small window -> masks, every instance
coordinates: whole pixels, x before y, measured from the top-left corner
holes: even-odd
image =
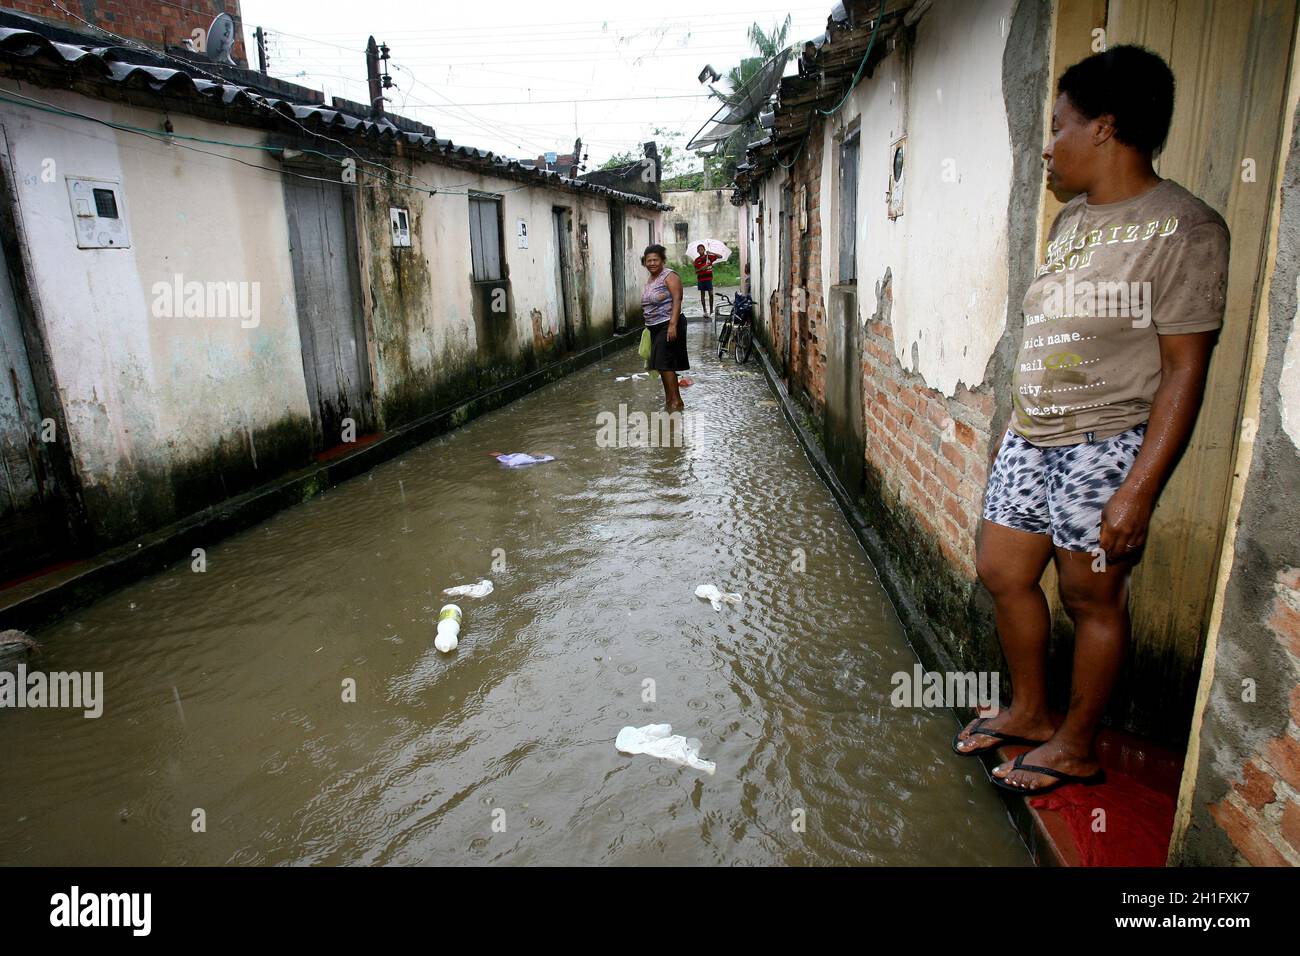
[[[101,218],[112,219],[120,218],[115,195],[111,189],[95,188],[93,193],[96,209],[96,215]]]
[[[680,243],[684,243],[688,241],[688,224],[684,222],[679,222],[675,224],[675,234],[676,242]]]
[[[470,213],[470,232],[473,279],[477,282],[502,280],[502,267],[503,255],[501,233],[501,200],[497,197],[472,194],[469,201]]]

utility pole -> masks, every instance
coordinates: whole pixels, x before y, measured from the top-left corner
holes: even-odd
[[[572,154],[573,158],[573,162],[569,174],[570,178],[577,178],[579,174],[579,168],[581,163],[582,145],[581,137],[578,137],[575,141]]]
[[[366,67],[372,115],[381,115],[385,112],[383,90],[391,88],[392,84],[391,76],[387,73],[387,62],[390,58],[390,49],[386,44],[378,45],[372,35],[368,40],[366,51]],[[382,76],[380,70],[381,60],[384,67]]]
[[[255,31],[259,69],[262,74],[266,76],[268,69],[268,58],[266,46],[266,35],[262,27],[258,26]]]

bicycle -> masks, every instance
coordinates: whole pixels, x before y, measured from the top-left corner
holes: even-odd
[[[718,359],[723,359],[729,344],[733,348],[737,364],[745,364],[751,356],[753,348],[752,309],[752,298],[738,293],[734,302],[728,296],[719,292],[717,296],[725,305],[726,311],[722,312],[723,306],[718,306],[724,320],[719,337]]]

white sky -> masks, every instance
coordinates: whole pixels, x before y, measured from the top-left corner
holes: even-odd
[[[722,74],[752,52],[745,35],[755,20],[768,30],[788,13],[794,17],[789,40],[799,42],[822,34],[834,2],[825,0],[781,8],[772,0],[752,4],[731,0],[707,3],[671,0],[645,5],[615,4],[581,0],[545,7],[535,1],[424,3],[417,0],[368,0],[361,4],[327,0],[241,0],[249,65],[257,66],[253,29],[260,25],[269,33],[270,75],[361,102],[367,101],[364,48],[369,34],[391,47],[389,110],[426,123],[455,142],[519,158],[571,150],[576,134],[582,136],[592,170],[616,152],[638,149],[659,128],[682,133],[681,146],[719,107],[696,78],[707,62]]]

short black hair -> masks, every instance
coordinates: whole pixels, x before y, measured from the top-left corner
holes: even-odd
[[[645,258],[652,254],[658,254],[666,263],[667,259],[667,252],[665,246],[658,244],[651,244],[646,247],[640,260],[644,263]]]
[[[1058,92],[1067,96],[1074,108],[1090,120],[1109,113],[1115,117],[1115,135],[1118,140],[1147,154],[1155,153],[1165,142],[1173,115],[1175,83],[1173,74],[1166,62],[1156,53],[1138,45],[1121,45],[1093,55],[1069,67],[1059,79]]]

